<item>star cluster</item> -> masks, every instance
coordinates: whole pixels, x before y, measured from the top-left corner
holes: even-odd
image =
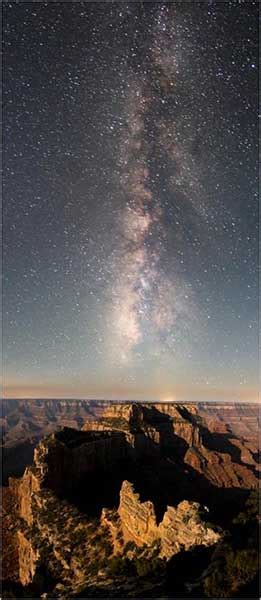
[[[162,397],[255,398],[257,386],[258,253],[257,126],[257,36],[258,3],[233,0],[221,2],[3,2],[4,194],[4,348],[6,395],[43,395],[156,398]]]

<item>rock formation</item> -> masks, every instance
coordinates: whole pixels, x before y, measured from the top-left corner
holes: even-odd
[[[26,470],[24,479],[29,490],[32,485],[34,492],[35,478],[37,478],[37,485],[41,487],[47,487],[57,493],[67,490],[72,489],[81,482],[83,477],[95,472],[100,469],[107,470],[112,470],[114,465],[118,463],[121,458],[125,458],[127,451],[125,436],[120,432],[107,431],[95,432],[91,431],[81,432],[68,428],[64,429],[45,438],[39,443],[34,452],[34,460],[33,467]]]
[[[26,466],[32,464],[34,449],[42,438],[57,430],[61,427],[68,427],[80,429],[86,420],[91,420],[94,416],[94,407],[91,402],[80,400],[43,400],[39,399],[31,400],[1,400],[1,414],[0,419],[2,434],[3,476],[4,485],[7,485],[8,477],[13,476],[17,477],[22,476]],[[95,407],[98,413],[98,408],[95,403]]]
[[[233,487],[252,488],[257,487],[259,466],[257,458],[258,448],[258,442],[254,440],[254,431],[258,432],[258,422],[256,410],[250,410],[249,422],[252,428],[251,441],[240,438],[230,431],[228,424],[221,419],[217,420],[217,432],[212,425],[208,430],[208,423],[213,421],[206,408],[199,411],[198,406],[191,404],[181,404],[159,404],[114,405],[105,409],[99,420],[98,425],[100,431],[106,431],[112,427],[125,434],[129,449],[134,448],[134,454],[140,457],[153,454],[157,456],[164,454],[172,455],[191,467],[214,486],[229,488]],[[94,426],[94,421],[86,421],[83,430],[92,430]],[[235,415],[236,410],[233,406],[232,412],[234,421],[238,422]]]
[[[220,486],[230,487],[237,480],[237,487],[247,487],[254,484],[258,468],[257,459],[259,449],[258,430],[259,413],[257,405],[232,403],[202,403],[196,404],[158,403],[142,405],[138,404],[110,403],[102,401],[68,400],[3,400],[1,422],[3,434],[3,478],[6,485],[9,476],[21,476],[26,466],[32,463],[34,449],[41,439],[62,427],[100,431],[122,431],[129,436],[128,441],[131,447],[141,451],[157,454],[160,446],[168,452],[171,445],[183,460],[185,450],[189,450],[186,460],[187,465],[196,466],[213,485],[218,485],[219,475],[211,466],[211,452],[216,451],[222,454],[232,454],[232,468],[225,456],[226,468],[223,460],[220,464]],[[247,470],[235,472],[235,463],[245,465]],[[205,429],[210,435],[208,441],[201,431]],[[226,444],[227,453],[224,444],[225,438],[230,442]],[[208,443],[212,435],[211,448]],[[231,476],[231,468],[236,476]],[[201,452],[203,446],[206,451]]]
[[[24,533],[20,530],[17,534],[18,538],[19,560],[19,579],[23,586],[30,584],[33,579],[36,572],[38,561],[40,557],[38,550],[34,547],[30,536],[26,537]]]
[[[182,550],[188,550],[195,546],[200,545],[206,546],[215,544],[220,540],[221,534],[208,527],[201,518],[200,514],[203,510],[198,503],[184,500],[176,508],[168,506],[162,521],[157,526],[155,511],[152,501],[141,502],[138,494],[134,492],[133,486],[128,481],[124,481],[122,485],[120,496],[120,504],[118,512],[120,517],[121,525],[125,542],[132,541],[139,546],[147,545],[151,546],[154,542],[159,541],[160,547],[160,556],[164,557],[168,559]]]
[[[135,493],[132,484],[127,481],[123,481],[120,493],[120,503],[118,511],[120,517],[124,540],[125,542],[134,541],[139,547],[145,544],[150,545],[159,537],[155,511],[152,501],[140,502],[139,494]]]
[[[106,408],[95,425],[94,419],[87,421],[81,431],[66,427],[45,437],[35,449],[33,464],[26,469],[21,479],[10,479],[8,493],[15,499],[12,505],[15,543],[12,551],[18,566],[20,583],[26,585],[35,580],[39,565],[44,565],[48,578],[61,582],[67,592],[58,597],[70,598],[85,585],[103,581],[107,577],[103,573],[108,557],[123,553],[127,542],[134,542],[139,549],[157,547],[160,558],[168,559],[183,550],[187,551],[197,546],[211,546],[217,544],[221,535],[220,530],[207,524],[203,508],[198,501],[197,494],[199,490],[206,501],[215,505],[217,489],[221,492],[220,499],[224,502],[226,488],[231,488],[228,492],[257,487],[257,460],[254,436],[250,439],[237,436],[221,418],[215,430],[209,414],[205,419],[195,405],[159,405],[123,404]],[[97,484],[99,495],[99,508],[94,522],[88,501]],[[116,487],[113,503],[106,504],[106,476],[109,488]],[[81,507],[75,502],[74,489],[81,495]],[[208,418],[213,425],[208,428]]]

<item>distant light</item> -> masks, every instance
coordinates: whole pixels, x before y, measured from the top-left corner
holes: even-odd
[[[161,398],[160,401],[160,402],[165,403],[172,403],[176,401],[176,397],[174,396],[171,397],[169,396],[165,398]]]

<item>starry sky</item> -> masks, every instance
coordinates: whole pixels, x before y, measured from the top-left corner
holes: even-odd
[[[75,397],[120,399],[254,400],[258,392],[258,191],[257,168],[258,79],[257,44],[258,2],[240,0],[212,1],[141,2],[115,1],[93,2],[3,2],[4,201],[3,206],[4,244],[4,389],[6,397]]]

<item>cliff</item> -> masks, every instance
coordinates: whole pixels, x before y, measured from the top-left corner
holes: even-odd
[[[68,427],[76,429],[80,429],[86,420],[90,420],[95,417],[96,404],[82,400],[15,400],[10,399],[1,401],[1,415],[0,419],[2,432],[3,474],[3,481],[6,486],[8,482],[8,478],[13,476],[18,477],[22,476],[26,467],[33,463],[33,457],[34,449],[42,438],[56,431],[61,427]]]
[[[17,534],[18,538],[18,546],[19,552],[18,556],[19,566],[19,577],[20,581],[23,586],[30,584],[34,577],[37,569],[38,562],[40,558],[40,555],[38,551],[34,546],[31,539],[31,536],[26,537],[24,533],[20,530]]]
[[[203,522],[200,515],[203,511],[199,504],[194,502],[184,501],[178,504],[176,508],[168,506],[161,522],[157,526],[156,516],[154,506],[151,501],[141,502],[138,494],[134,492],[133,485],[124,480],[120,494],[120,505],[118,511],[120,518],[123,535],[125,542],[132,541],[139,546],[147,545],[151,546],[154,542],[158,541],[160,545],[160,556],[168,559],[183,549],[188,550],[197,545],[202,545],[206,546],[215,544],[220,540],[221,534],[214,531]]]
[[[69,428],[65,428],[60,431],[49,436],[40,442],[34,452],[34,466],[25,472],[30,473],[30,477],[36,476],[39,484],[52,490],[56,493],[60,493],[72,489],[80,483],[84,477],[101,470],[107,471],[111,471],[120,459],[124,459],[127,452],[125,436],[120,432],[106,431],[97,432],[92,431],[80,432]]]
[[[1,421],[3,434],[3,479],[6,486],[9,476],[21,476],[27,466],[32,463],[34,449],[41,439],[63,427],[96,431],[121,431],[133,436],[128,440],[132,448],[136,445],[136,450],[158,453],[162,451],[168,452],[171,446],[183,461],[185,450],[192,448],[199,452],[203,446],[208,450],[232,455],[232,462],[252,467],[253,478],[250,474],[251,469],[238,473],[237,487],[248,487],[256,477],[259,447],[258,433],[259,427],[259,415],[258,406],[253,404],[223,403],[154,403],[144,405],[132,403],[116,403],[100,401],[74,400],[36,400],[3,400]],[[203,463],[210,463],[203,475],[218,486],[218,472],[209,473],[212,469],[210,455],[203,452],[199,462],[189,451],[186,462],[194,468],[196,462],[201,473]],[[220,462],[223,473],[220,477],[220,486],[230,487],[235,478],[229,475],[230,465],[225,470]],[[216,445],[209,447],[208,441],[202,438],[202,427],[208,430],[214,440],[216,435]],[[224,439],[229,440],[229,452],[224,452]],[[148,447],[147,440],[152,442]]]
[[[106,531],[103,531],[98,522],[95,527],[91,520],[72,505],[64,500],[59,499],[52,491],[39,485],[38,490],[33,492],[26,500],[27,508],[26,513],[21,503],[12,519],[16,522],[18,551],[18,561],[19,579],[23,586],[36,582],[38,577],[39,569],[44,570],[47,581],[60,581],[66,588],[66,598],[70,598],[72,594],[83,581],[87,582],[99,567],[99,561],[103,561],[108,554],[112,552],[111,544]],[[18,487],[25,489],[25,482],[22,478]],[[100,546],[98,542],[99,536],[102,541]],[[14,494],[17,490],[11,486]],[[97,550],[100,556],[97,560]],[[21,488],[18,495],[21,496]]]
[[[88,484],[95,473],[97,486],[102,473],[109,472],[112,484],[117,464],[122,460],[126,462],[134,454],[134,466],[141,451],[135,456],[135,445],[128,443],[128,436],[132,439],[137,434],[117,432],[100,432],[86,431],[80,432],[67,428],[44,439],[35,450],[33,466],[27,468],[21,480],[10,479],[10,491],[16,500],[19,577],[22,584],[26,585],[34,580],[39,565],[44,564],[50,577],[55,579],[58,573],[67,586],[73,582],[74,587],[88,580],[89,575],[88,564],[83,558],[87,552],[94,562],[97,548],[103,558],[109,553],[122,552],[126,543],[133,540],[138,547],[145,545],[149,547],[155,542],[160,542],[160,556],[169,558],[183,547],[190,548],[196,543],[209,545],[217,542],[219,536],[206,528],[199,518],[199,504],[184,503],[176,508],[168,507],[161,522],[157,523],[156,512],[152,501],[141,502],[139,496],[128,481],[123,481],[119,495],[120,500],[117,513],[106,508],[100,512],[98,524],[93,529],[92,518],[88,517],[88,500],[84,512],[66,500],[66,492],[81,484],[91,493]],[[186,525],[186,510],[190,517]],[[149,425],[149,438],[151,438],[151,429]],[[138,432],[138,439],[144,433]]]
[[[70,598],[87,585],[103,585],[108,578],[107,565],[114,556],[119,554],[124,558],[128,542],[133,542],[148,561],[152,548],[158,548],[159,559],[167,560],[183,550],[187,551],[197,546],[211,546],[217,544],[221,536],[220,530],[207,524],[207,513],[200,505],[207,503],[211,510],[217,506],[218,490],[221,514],[234,510],[235,500],[245,494],[245,489],[257,486],[257,460],[254,441],[235,436],[224,422],[219,421],[216,428],[207,426],[207,421],[194,405],[122,405],[107,408],[97,421],[99,428],[94,429],[94,420],[87,421],[81,431],[67,427],[44,438],[35,449],[33,464],[26,469],[21,479],[10,479],[9,492],[13,496],[14,534],[13,556],[18,563],[15,573],[19,572],[19,580],[25,586],[37,579],[39,567],[44,568],[48,581],[60,582],[64,589],[59,597]],[[211,511],[209,521],[213,520]],[[239,496],[233,494],[239,490]]]
[[[118,511],[120,518],[123,535],[125,542],[134,541],[138,546],[142,546],[144,544],[151,545],[159,537],[155,511],[152,501],[140,502],[139,494],[135,493],[132,485],[127,481],[123,481],[120,493],[120,503]]]
[[[223,409],[219,406],[214,409],[202,405],[201,410],[197,405],[189,404],[181,404],[159,403],[151,404],[112,405],[106,408],[97,422],[87,421],[83,427],[85,431],[92,430],[94,426],[101,431],[106,431],[112,428],[125,434],[129,453],[132,448],[135,456],[140,458],[151,455],[158,456],[168,456],[192,468],[194,472],[200,474],[211,485],[228,488],[255,488],[258,484],[258,471],[259,473],[257,436],[258,428],[258,416],[256,410],[251,406],[248,422],[251,426],[251,434],[248,439],[235,435],[228,423],[228,413],[231,414],[234,430],[240,431],[241,421],[245,416],[248,408],[237,410],[234,404],[230,410],[225,405]],[[219,413],[219,418],[213,418],[211,409],[214,415]]]

